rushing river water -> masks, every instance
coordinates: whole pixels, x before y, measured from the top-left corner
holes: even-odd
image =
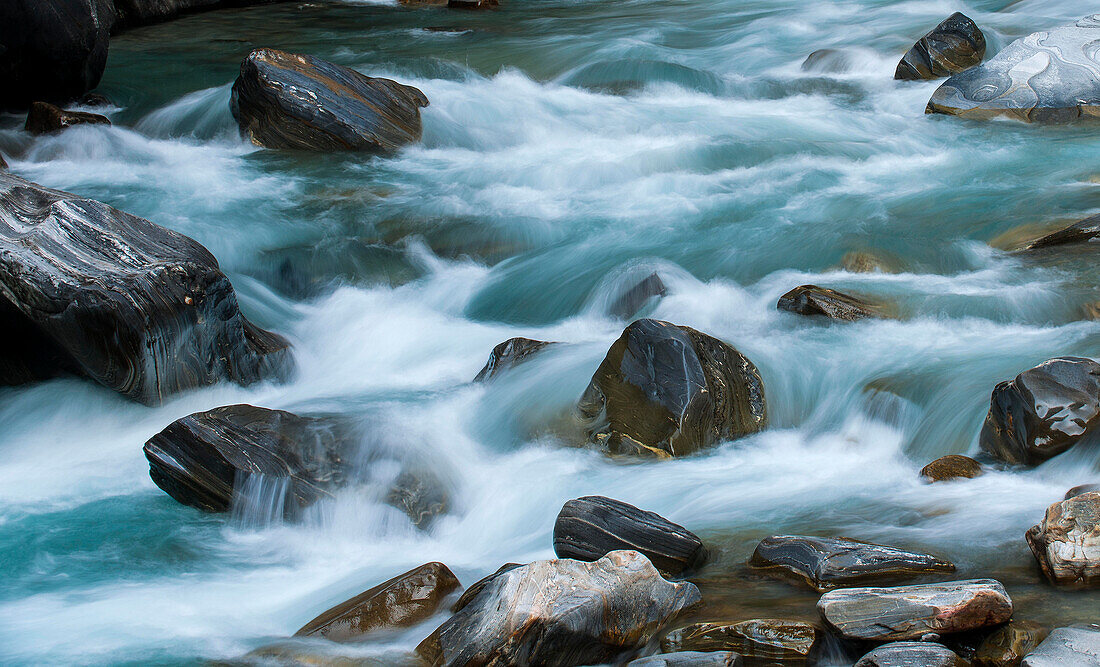
[[[508,1],[499,11],[480,13],[368,3],[291,3],[197,15],[116,36],[101,90],[115,102],[112,127],[79,127],[56,136],[30,138],[15,115],[0,118],[0,149],[19,176],[101,200],[189,235],[208,246],[233,280],[249,318],[293,340],[299,372],[288,385],[217,386],[148,409],[79,379],[0,391],[0,662],[6,664],[182,664],[232,657],[288,635],[325,608],[426,560],[443,560],[467,584],[506,563],[552,557],[552,522],[565,500],[589,493],[611,496],[660,513],[700,534],[719,554],[698,576],[710,619],[815,618],[815,594],[749,575],[744,564],[759,538],[776,533],[839,535],[930,551],[957,562],[960,578],[994,576],[1006,584],[1020,616],[1047,623],[1100,622],[1100,592],[1059,592],[1043,583],[1022,535],[1070,486],[1099,479],[1097,451],[1073,451],[1029,472],[992,472],[966,483],[922,484],[917,471],[937,455],[977,451],[977,436],[994,384],[1055,355],[1100,356],[1100,324],[1085,318],[1083,306],[1100,298],[1094,254],[1064,253],[1032,261],[1004,251],[1015,242],[1100,210],[1100,137],[1095,124],[1047,127],[924,116],[935,83],[895,83],[892,69],[913,41],[953,11],[963,10],[985,30],[992,54],[1017,37],[1100,11],[1100,4],[1078,0],[822,0]],[[378,483],[348,488],[295,524],[263,521],[264,509],[218,517],[180,506],[152,484],[141,448],[147,438],[184,414],[240,401],[293,411],[347,413],[371,425],[364,452],[408,449],[446,480],[452,511],[424,533],[382,501]],[[772,425],[764,432],[683,460],[629,464],[577,446],[558,427],[625,323],[605,314],[616,295],[655,270],[670,292],[643,314],[697,328],[734,344],[758,365],[766,385]],[[240,140],[228,109],[229,89],[243,56],[256,45],[308,53],[417,86],[428,95],[423,142],[389,159],[258,150]],[[803,282],[852,291],[892,304],[895,319],[830,324],[775,311],[777,297]],[[495,344],[515,335],[565,342],[487,385],[470,383]],[[840,74],[802,71],[805,55],[820,48],[844,49],[851,68]],[[851,273],[838,267],[852,251],[875,251],[897,272]],[[431,630],[431,623],[364,649],[410,648]]]

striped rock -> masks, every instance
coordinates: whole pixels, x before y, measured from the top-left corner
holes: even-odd
[[[734,651],[753,664],[809,665],[816,658],[821,646],[822,634],[814,625],[802,621],[775,619],[754,619],[732,624],[710,623],[698,623],[672,632],[661,642],[662,650],[667,652],[679,650],[702,651]]]
[[[864,655],[855,665],[855,667],[968,667],[968,663],[952,651],[942,645],[930,642],[894,642],[877,648]]]
[[[1044,574],[1052,583],[1082,588],[1100,587],[1100,491],[1090,491],[1050,505],[1041,523],[1031,528],[1026,534],[1026,538]]]
[[[986,41],[982,32],[970,18],[960,13],[956,12],[923,37],[907,52],[898,65],[895,74],[895,80],[912,80],[931,79],[950,76],[980,64],[986,52]]]

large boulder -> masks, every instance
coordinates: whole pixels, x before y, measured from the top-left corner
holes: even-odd
[[[764,386],[757,368],[734,348],[721,341],[690,328],[650,319],[643,319],[630,324],[611,347],[579,402],[579,407],[593,441],[616,453],[653,455],[662,458],[686,455],[720,441],[733,439],[762,430],[767,422]]]
[[[494,347],[485,365],[474,378],[474,382],[481,382],[491,379],[501,372],[517,365],[525,361],[530,357],[553,343],[521,337],[515,337],[501,343]]]
[[[819,315],[837,320],[850,321],[879,316],[875,306],[857,297],[814,285],[801,285],[782,295],[777,303],[777,309],[803,315]]]
[[[1100,625],[1090,624],[1077,624],[1055,629],[1049,635],[1036,649],[1027,655],[1021,663],[1021,667],[1100,667]]]
[[[931,642],[893,642],[874,649],[860,658],[854,667],[968,667],[969,663],[944,646]]]
[[[1100,414],[1100,364],[1090,359],[1075,357],[1059,357],[1045,362],[1020,374],[1013,380],[999,383],[992,392],[990,409],[985,419],[979,438],[980,448],[997,459],[1010,464],[1035,465],[1063,452],[1094,433]]]
[[[950,76],[980,64],[986,52],[986,41],[982,32],[970,18],[961,13],[956,12],[919,40],[906,54],[897,66],[894,78],[900,80],[914,80],[931,79]]]
[[[1100,15],[1093,15],[1073,24],[1031,34],[1013,42],[986,63],[952,76],[937,89],[928,103],[927,112],[949,114],[975,119],[986,119],[1003,116],[1030,122],[1063,122],[1083,117],[1100,116],[1100,62],[1095,44],[1100,38]]]
[[[177,392],[229,380],[243,384],[284,376],[291,366],[288,342],[256,327],[241,314],[235,292],[213,256],[194,240],[99,202],[34,184],[10,173],[0,171],[0,309],[13,333],[0,357],[33,359],[40,378],[65,370],[76,371],[136,401],[152,405]],[[0,378],[0,384],[13,382],[13,378]]]
[[[800,581],[819,591],[871,582],[882,583],[894,582],[930,574],[953,572],[955,568],[952,563],[928,554],[905,551],[900,549],[843,538],[829,538],[784,535],[765,538],[756,548],[750,561],[753,567],[788,578]]]
[[[55,133],[76,125],[91,124],[111,125],[110,120],[100,114],[64,110],[52,104],[38,101],[31,104],[25,124],[24,129],[32,134],[39,135]]]
[[[994,631],[984,639],[975,651],[972,660],[975,667],[1002,667],[1018,665],[1024,656],[1033,651],[1049,634],[1046,628],[1036,623],[1024,620],[1012,620],[1011,622]]]
[[[818,609],[827,623],[846,639],[880,641],[916,640],[928,633],[951,634],[995,626],[1008,621],[1012,614],[1012,603],[1001,583],[990,579],[883,588],[845,588],[824,593],[818,603]]]
[[[706,552],[700,539],[688,530],[654,513],[642,510],[623,502],[600,496],[588,496],[566,502],[555,521],[553,541],[556,554],[561,558],[595,561],[613,550],[634,549],[645,555],[662,574],[674,576],[699,566],[706,559]]]
[[[560,667],[610,662],[645,645],[653,635],[685,611],[701,603],[699,591],[692,583],[672,583],[662,578],[646,557],[635,551],[615,551],[593,563],[566,559],[539,561],[500,573],[487,583],[479,594],[418,646],[418,651],[430,664],[450,667],[462,665],[496,666],[526,664]]]
[[[802,621],[775,619],[755,619],[732,624],[708,623],[698,623],[670,632],[662,642],[662,650],[669,652],[681,650],[700,651],[734,651],[753,664],[782,665],[799,665],[812,664],[821,648],[822,634],[814,625]]]
[[[1043,572],[1050,581],[1056,584],[1085,588],[1100,587],[1100,491],[1092,491],[1050,505],[1047,510],[1043,521],[1027,531],[1026,538]]]
[[[340,151],[345,150],[387,153],[422,137],[420,108],[429,104],[421,90],[386,79],[370,77],[349,68],[306,55],[293,54],[268,48],[261,48],[252,51],[242,63],[239,75],[233,86],[230,106],[244,136],[262,147],[317,151]]]

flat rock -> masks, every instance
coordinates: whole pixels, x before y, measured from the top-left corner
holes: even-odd
[[[625,320],[634,317],[651,299],[662,297],[667,294],[667,287],[655,271],[620,295],[610,307],[608,312],[614,317]]]
[[[704,651],[733,651],[752,664],[802,665],[811,663],[816,657],[822,641],[822,633],[813,625],[802,621],[775,619],[755,619],[732,624],[698,623],[669,633],[662,642],[662,650],[669,652],[679,650]]]
[[[962,72],[981,63],[986,51],[986,41],[982,32],[970,18],[961,13],[956,12],[919,40],[904,56],[897,67],[894,78],[900,80],[923,80],[945,77]]]
[[[1091,588],[1100,587],[1100,490],[1081,494],[1053,504],[1048,509],[1042,522],[1027,531],[1026,538],[1043,572],[1052,583],[1081,588]]]
[[[652,512],[645,511],[623,502],[600,496],[588,496],[566,502],[556,520],[554,528],[554,548],[558,557],[589,561],[595,561],[613,550],[632,549],[644,554],[662,574],[675,576],[701,565],[706,557],[706,552],[700,539],[688,530]]]
[[[983,472],[982,465],[977,461],[969,457],[961,455],[946,455],[935,460],[926,465],[919,473],[929,482],[936,482],[960,479],[970,479],[980,476]]]
[[[1024,656],[1031,652],[1050,634],[1045,627],[1029,621],[1014,620],[996,630],[985,638],[974,653],[972,660],[975,667],[1002,667],[1018,665]]]
[[[110,125],[110,120],[101,115],[86,112],[68,111],[49,103],[39,101],[31,104],[25,124],[24,129],[34,135],[40,135],[58,132],[73,126],[89,124],[96,125]]]
[[[952,563],[934,556],[845,538],[826,538],[806,536],[772,536],[762,540],[755,550],[750,562],[753,567],[787,578],[794,578],[819,591],[871,582],[891,582],[937,573],[953,572],[955,568]]]
[[[856,663],[855,667],[968,667],[969,663],[944,646],[930,642],[893,642],[877,648],[867,653]]]
[[[848,588],[826,592],[818,602],[818,609],[827,623],[844,638],[856,640],[884,641],[915,640],[928,633],[950,634],[994,626],[1008,621],[1012,613],[1012,603],[1000,582],[989,579],[980,579],[932,584],[882,588]]]
[[[1100,215],[1087,218],[1067,227],[1044,236],[1026,245],[1026,250],[1035,250],[1065,245],[1090,242],[1100,234]]]
[[[803,315],[821,315],[837,320],[851,321],[878,316],[874,306],[856,297],[827,288],[823,288],[815,285],[802,285],[781,296],[777,304],[777,309]]]
[[[669,653],[640,658],[627,663],[627,667],[740,667],[745,663],[739,654],[729,651],[715,651],[711,652],[689,651]]]
[[[1056,629],[1033,651],[1025,657],[1020,665],[1024,667],[1100,667],[1100,626],[1093,624],[1078,624]]]
[[[553,343],[521,337],[515,337],[501,343],[494,347],[485,365],[474,378],[474,382],[481,382],[491,379],[503,371],[511,368],[527,360],[535,354]]]

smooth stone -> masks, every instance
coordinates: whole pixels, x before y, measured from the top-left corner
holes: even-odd
[[[983,474],[983,467],[979,462],[969,457],[961,455],[946,455],[935,460],[926,465],[919,473],[930,482],[946,481],[965,478],[970,479],[975,478]]]
[[[651,455],[663,458],[687,455],[719,442],[731,440],[762,430],[768,424],[763,382],[754,364],[726,343],[690,328],[650,319],[641,319],[629,325],[611,348],[595,373],[578,406],[591,440],[613,453]]]
[[[777,309],[803,315],[822,315],[836,320],[853,321],[860,319],[878,316],[873,306],[859,298],[830,289],[812,285],[802,285],[781,296],[777,304]]]
[[[593,563],[566,559],[538,561],[501,573],[488,582],[479,595],[437,629],[417,650],[432,664],[450,667],[464,665],[496,666],[526,664],[559,667],[607,663],[644,646],[656,632],[702,601],[697,587],[689,582],[673,583],[663,579],[646,557],[635,551],[615,551]]]
[[[446,598],[461,587],[455,575],[442,563],[430,562],[395,577],[325,611],[296,632],[294,636],[319,637],[338,642],[360,641],[368,633],[383,630],[410,627],[427,619],[438,611]]]
[[[631,319],[650,299],[662,297],[667,295],[667,287],[655,271],[622,294],[609,308],[609,314],[619,319]]]
[[[485,365],[474,378],[474,382],[481,382],[491,379],[501,372],[511,368],[522,362],[527,360],[533,355],[553,343],[520,337],[516,337],[503,342],[494,347]]]
[[[801,70],[806,72],[823,73],[843,73],[849,71],[852,67],[849,55],[843,51],[832,49],[819,49],[809,54],[801,64]]]
[[[298,55],[267,48],[254,49],[242,63],[240,73],[233,86],[230,107],[243,135],[259,146],[312,151],[364,151],[376,153],[389,153],[408,143],[419,141],[422,131],[419,108],[429,104],[421,90],[386,79],[370,77],[349,68],[306,55]]]
[[[741,667],[744,663],[741,656],[731,651],[715,651],[711,652],[691,651],[678,652],[662,654],[636,659],[627,663],[627,667]]]
[[[477,581],[466,589],[451,608],[451,612],[457,612],[469,604],[493,579],[506,572],[522,566],[522,564],[516,563],[506,563],[493,573]]]
[[[800,621],[776,619],[755,619],[732,624],[710,623],[699,623],[671,632],[661,643],[663,652],[671,652],[679,650],[708,651],[732,651],[739,654],[747,661],[754,664],[762,662],[766,664],[798,665],[809,664],[815,658],[821,646],[822,634],[814,625]]]
[[[1042,522],[1027,531],[1026,539],[1045,576],[1052,583],[1080,588],[1100,588],[1100,491],[1091,491],[1050,505]]]
[[[962,13],[956,12],[919,40],[906,54],[897,66],[894,78],[898,80],[925,80],[951,76],[980,64],[986,52],[986,41],[983,33],[973,21]]]
[[[417,528],[427,530],[436,519],[448,511],[450,502],[444,482],[436,475],[428,470],[418,468],[404,470],[399,474],[386,496],[386,503],[405,513]]]
[[[997,460],[1011,464],[1036,465],[1069,449],[1091,433],[1100,415],[1100,364],[1090,359],[1077,357],[1059,357],[1045,362],[1020,374],[1013,380],[999,383],[992,392],[990,409],[985,419],[979,438],[980,448]]]
[[[675,576],[700,565],[706,560],[706,552],[700,539],[682,526],[673,523],[655,513],[642,510],[623,502],[600,496],[588,496],[566,502],[555,521],[553,537],[556,556],[592,562],[615,550],[633,549],[645,555],[664,576]]]
[[[1090,242],[1100,234],[1100,214],[1085,219],[1033,241],[1026,246],[1026,250],[1034,250],[1070,244]]]
[[[893,642],[877,648],[867,653],[855,663],[855,667],[968,667],[969,663],[947,648],[937,643],[918,641],[914,642]]]
[[[827,623],[846,639],[880,641],[915,640],[930,632],[948,634],[994,626],[1008,621],[1012,613],[1012,602],[1001,583],[990,579],[960,581],[884,588],[850,588],[834,590],[823,594],[817,608]]]
[[[1064,499],[1069,499],[1082,494],[1091,492],[1100,491],[1100,484],[1082,484],[1074,487],[1067,491]]]
[[[1100,116],[1100,62],[1094,45],[1100,38],[1100,15],[1093,15],[1075,23],[1046,31],[1036,32],[1013,42],[984,64],[954,75],[937,89],[928,103],[926,112],[949,114],[972,119],[986,119],[1003,116],[1029,122],[1067,122],[1078,118]]]
[[[1014,620],[995,631],[985,638],[974,653],[972,660],[975,667],[1001,667],[1018,665],[1023,657],[1035,649],[1050,633],[1045,627],[1029,621]]]
[[[952,563],[928,554],[906,551],[892,547],[862,542],[846,538],[826,538],[807,536],[771,536],[762,540],[756,548],[750,561],[751,565],[764,571],[800,581],[821,592],[836,588],[871,582],[897,581],[930,574],[952,572],[956,569]]]
[[[34,135],[40,135],[58,132],[73,126],[89,124],[94,125],[110,125],[110,120],[101,115],[91,113],[65,110],[45,102],[37,101],[31,104],[25,124],[24,129]]]
[[[1020,667],[1100,667],[1100,625],[1090,624],[1078,624],[1054,629],[1038,647],[1024,658]]]

